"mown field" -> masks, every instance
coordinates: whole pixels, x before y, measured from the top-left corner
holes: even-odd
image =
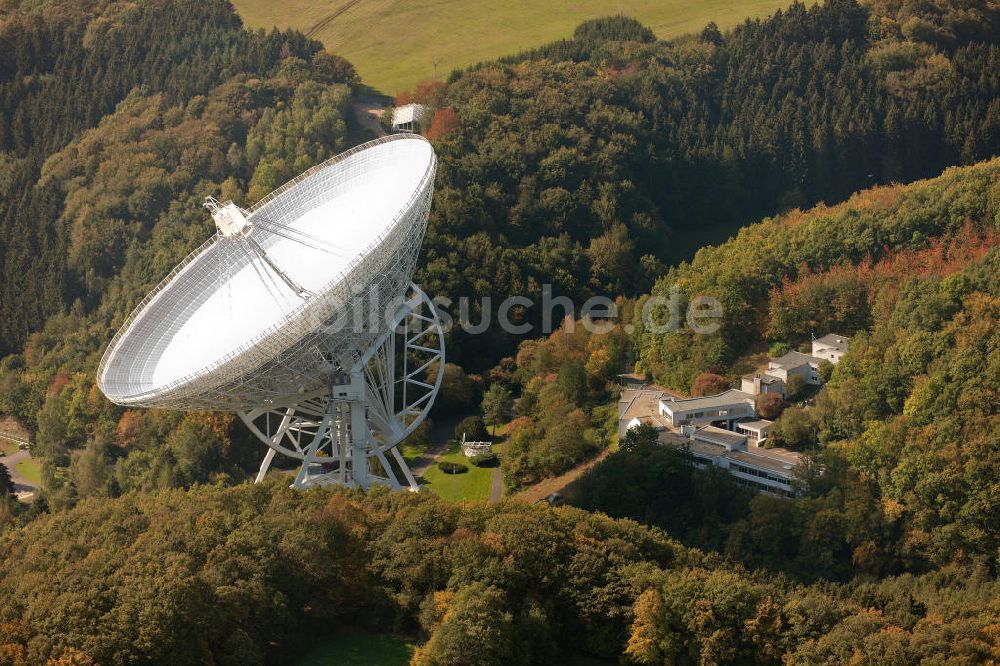
[[[435,463],[421,476],[420,481],[422,487],[447,500],[456,502],[485,500],[489,499],[494,468],[473,466],[459,449],[457,443],[452,443],[446,453],[438,457]],[[437,466],[436,462],[449,462],[462,464],[467,466],[467,471],[457,474],[446,474]]]
[[[413,86],[416,82],[435,77],[444,78],[453,69],[530,48],[571,35],[574,28],[583,20],[618,13],[634,16],[665,38],[699,30],[712,20],[722,28],[730,27],[749,17],[765,16],[790,3],[786,0],[550,0],[543,2],[512,0],[501,3],[484,3],[473,0],[289,0],[278,4],[267,0],[234,0],[234,4],[248,27],[294,27],[324,42],[328,49],[351,60],[367,84],[390,96]]]

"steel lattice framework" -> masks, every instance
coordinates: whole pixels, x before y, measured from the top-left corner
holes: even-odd
[[[179,409],[206,409],[238,412],[254,434],[270,447],[257,479],[262,479],[277,451],[303,462],[294,485],[302,487],[336,482],[366,487],[373,483],[416,489],[416,484],[395,446],[422,421],[434,400],[444,369],[443,333],[433,304],[411,281],[427,225],[437,160],[425,139],[415,135],[394,135],[358,146],[308,170],[247,210],[210,201],[219,231],[185,259],[137,306],[109,345],[98,370],[98,385],[111,400],[121,405]],[[393,187],[384,174],[403,163],[415,186],[387,224],[368,245],[341,258],[342,271],[319,288],[306,288],[292,275],[295,264],[281,266],[268,249],[278,243],[297,242],[305,251],[338,253],[337,247],[294,226],[301,220],[360,187]],[[231,289],[239,272],[258,278],[267,294],[287,305],[278,319],[250,339],[194,370],[165,382],[155,373],[187,324],[226,288]],[[220,317],[218,326],[239,326],[239,317]],[[322,221],[350,225],[350,219]],[[383,179],[373,185],[374,173]]]
[[[367,487],[373,483],[381,483],[397,490],[405,486],[417,491],[418,486],[396,446],[425,419],[442,381],[444,368],[444,338],[440,321],[432,303],[422,291],[412,284],[410,297],[400,304],[393,319],[393,326],[360,357],[349,371],[333,378],[328,388],[288,405],[262,407],[242,412],[240,416],[254,434],[270,448],[262,464],[256,480],[264,479],[276,452],[303,461],[293,485],[304,487],[334,483]]]

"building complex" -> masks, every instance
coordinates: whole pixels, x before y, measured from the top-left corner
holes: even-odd
[[[848,349],[849,337],[831,334],[812,341],[812,355],[794,351],[769,361],[765,371],[742,377],[740,390],[732,388],[715,395],[683,398],[658,387],[638,386],[633,381],[623,390],[619,404],[618,436],[641,424],[648,424],[656,430],[660,444],[684,447],[691,455],[695,464],[701,466],[711,465],[727,470],[741,485],[783,497],[795,497],[794,471],[801,458],[800,454],[784,449],[765,446],[772,422],[758,417],[756,406],[757,397],[766,393],[780,393],[784,398],[788,383],[794,377],[799,377],[805,384],[820,385],[819,367],[822,362],[838,363]]]

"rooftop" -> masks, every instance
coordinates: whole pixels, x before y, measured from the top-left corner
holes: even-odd
[[[663,393],[657,390],[626,390],[622,392],[618,405],[619,409],[619,419],[627,421],[636,418],[645,417],[659,413],[658,405]]]
[[[751,381],[759,378],[761,384],[770,385],[780,381],[780,379],[766,374],[767,373],[752,373],[743,376],[742,379],[749,380]]]
[[[637,417],[642,424],[650,425],[658,430],[668,429],[669,427],[668,423],[661,417],[657,414],[646,415]]]
[[[740,447],[746,444],[747,440],[746,436],[735,432],[712,426],[704,426],[696,430],[693,436],[697,440],[704,441],[723,446],[727,448]]]
[[[392,114],[392,123],[394,126],[409,123],[419,119],[423,115],[424,107],[419,104],[407,104],[393,109]]]
[[[835,349],[839,351],[846,352],[848,348],[850,340],[848,336],[839,335],[834,333],[830,333],[813,341],[819,343],[829,348]]]
[[[806,364],[815,363],[817,364],[822,360],[810,355],[795,351],[791,351],[776,359],[769,361],[769,366],[781,368],[788,370],[794,369]]]
[[[663,431],[658,433],[657,438],[658,443],[663,444],[670,444],[676,446],[686,446],[692,443],[689,439],[681,435],[671,431]],[[721,450],[722,450],[722,447],[716,447]]]
[[[759,433],[768,429],[772,425],[772,421],[764,419],[759,419],[757,420],[745,421],[737,423],[737,426],[744,429]]]
[[[757,453],[745,451],[732,451],[727,453],[727,457],[732,460],[756,467],[766,469],[790,477],[797,461],[790,460],[784,457],[779,458],[772,455],[766,455],[762,453]],[[768,454],[772,453],[768,450]]]
[[[677,446],[683,446],[693,453],[698,453],[715,458],[721,458],[730,455],[730,452],[723,446],[713,443],[686,439],[682,442],[670,442]]]
[[[736,389],[729,389],[721,393],[711,396],[682,399],[664,396],[661,402],[672,411],[676,408],[684,410],[721,407],[746,402],[753,403],[754,399],[752,395]]]
[[[779,473],[784,476],[791,477],[792,471],[801,458],[800,454],[783,449],[760,449],[752,445],[748,451],[740,450],[730,450],[721,444],[700,440],[691,440],[677,434],[668,432],[661,432],[658,436],[658,442],[680,447],[686,447],[692,452],[715,458],[722,458],[755,467]]]

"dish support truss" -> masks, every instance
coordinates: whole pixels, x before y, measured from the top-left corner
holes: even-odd
[[[256,408],[238,413],[252,433],[269,447],[255,481],[263,481],[277,452],[302,462],[291,486],[298,489],[335,484],[366,489],[375,483],[386,485],[395,490],[406,488],[417,492],[418,485],[398,449],[398,444],[416,429],[426,417],[439,391],[444,372],[445,355],[443,330],[436,308],[423,291],[411,284],[409,296],[398,307],[386,331],[347,370],[330,376],[328,389],[304,398],[294,404]]]

